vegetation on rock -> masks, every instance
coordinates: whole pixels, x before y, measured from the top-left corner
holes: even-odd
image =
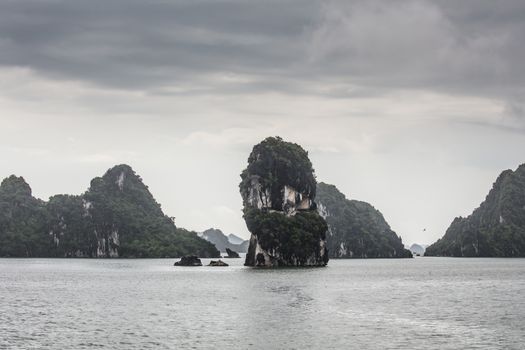
[[[119,165],[108,170],[104,176],[92,180],[90,188],[81,196],[55,195],[46,203],[32,197],[30,188],[23,179],[12,176],[3,181],[0,187],[0,256],[47,257],[176,257],[190,254],[194,254],[204,257],[220,257],[219,253],[212,244],[198,237],[196,233],[177,228],[172,220],[165,215],[139,176],[128,165]]]
[[[318,210],[325,219],[328,225],[327,245],[330,256],[334,258],[401,258],[412,257],[411,251],[405,249],[401,239],[390,227],[381,213],[368,203],[355,200],[349,200],[333,185],[318,183],[317,188],[317,194]]]
[[[252,234],[245,264],[251,266],[325,266],[328,260],[325,244],[327,226],[324,220],[315,210],[316,181],[313,168],[306,151],[296,144],[287,142],[278,137],[269,137],[254,147],[248,159],[248,165],[241,175],[240,191],[243,198],[244,208],[244,216],[248,229]]]
[[[0,185],[0,256],[41,256],[51,247],[51,243],[48,238],[44,233],[46,229],[47,214],[43,202],[33,197],[31,189],[22,177],[10,176],[2,181]]]
[[[325,240],[328,228],[324,219],[314,211],[308,212],[299,212],[293,216],[289,217],[285,216],[278,212],[267,212],[257,209],[251,208],[246,210],[244,216],[248,228],[256,237],[261,248],[266,251],[273,252],[279,252],[277,260],[277,265],[282,266],[290,265],[288,262],[293,262],[291,265],[307,265],[309,261],[314,256],[314,262],[324,258],[320,255],[319,242]],[[247,254],[254,254],[254,251],[249,250]]]
[[[312,199],[315,199],[316,181],[312,164],[308,157],[308,153],[298,144],[283,141],[281,137],[269,137],[254,147],[248,159],[248,166],[241,174],[241,178],[240,189],[242,197],[246,200],[249,196],[252,188],[252,180],[255,176],[258,179],[263,191],[267,190],[272,198],[271,205],[271,209],[276,210],[282,210],[283,202],[282,190],[284,185],[290,186],[298,192],[303,194]]]
[[[514,171],[506,170],[500,174],[486,198],[479,208],[475,209],[471,215],[465,218],[459,217],[455,218],[443,237],[426,249],[424,256],[484,257],[525,257],[525,163]]]

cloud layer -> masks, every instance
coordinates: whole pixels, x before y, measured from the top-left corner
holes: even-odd
[[[163,1],[113,0],[107,1],[24,0],[20,1],[3,1],[0,5],[0,64],[13,67],[26,67],[48,77],[86,81],[94,84],[129,89],[165,89],[167,93],[186,93],[267,91],[308,92],[339,96],[376,93],[380,90],[419,88],[465,94],[479,94],[520,98],[523,94],[524,71],[520,67],[525,58],[525,50],[520,43],[525,33],[525,6],[522,1],[395,1],[252,1]]]

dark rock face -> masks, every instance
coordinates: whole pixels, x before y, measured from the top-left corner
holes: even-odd
[[[212,244],[200,238],[194,233],[176,227],[173,221],[163,213],[161,208],[139,176],[128,165],[119,165],[109,169],[103,176],[92,179],[90,188],[80,196],[62,195],[53,196],[47,203],[32,197],[30,188],[23,179],[12,176],[4,180],[0,186],[0,256],[39,257],[176,257],[189,254],[197,254],[204,257],[220,257],[219,253]]]
[[[266,267],[287,266],[325,266],[328,261],[328,254],[325,245],[327,226],[325,220],[317,213],[315,200],[316,182],[312,165],[305,150],[298,145],[284,141],[278,137],[269,137],[254,147],[248,159],[248,165],[241,175],[240,190],[244,206],[244,217],[251,235],[249,248],[246,257],[245,265]]]
[[[174,266],[202,266],[202,263],[200,259],[196,256],[184,256],[180,258],[182,259],[181,260],[174,263]]]
[[[500,174],[486,198],[479,208],[475,209],[471,215],[465,218],[459,217],[455,218],[443,237],[426,249],[425,256],[484,257],[525,257],[525,163],[514,171],[506,170]]]
[[[221,260],[215,261],[211,260],[208,266],[213,266],[224,267],[229,266],[229,265]]]
[[[322,183],[318,183],[317,192],[318,211],[328,224],[327,244],[330,258],[407,258],[412,257],[411,251],[405,249],[401,239],[390,227],[381,213],[368,203],[354,200],[348,200],[335,186]]]
[[[230,258],[240,258],[239,254],[236,252],[228,248],[226,248],[227,257]]]

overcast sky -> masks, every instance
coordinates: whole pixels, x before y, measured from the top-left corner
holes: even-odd
[[[86,190],[91,179],[116,164],[129,163],[144,180],[167,214],[176,217],[176,225],[199,231],[213,227],[248,238],[242,215],[238,183],[252,146],[266,137],[279,135],[308,149],[318,180],[334,184],[349,198],[367,201],[379,209],[405,243],[431,243],[442,236],[454,217],[471,213],[482,201],[500,172],[525,162],[525,2],[481,0],[419,1],[280,1],[43,0],[0,0],[0,178],[13,174],[24,176],[37,196],[43,199],[58,193],[79,194]]]

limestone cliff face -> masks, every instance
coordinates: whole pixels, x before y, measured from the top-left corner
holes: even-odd
[[[270,137],[254,147],[248,159],[248,166],[241,174],[240,190],[244,205],[244,217],[251,233],[250,244],[244,265],[269,267],[282,266],[325,266],[329,260],[325,244],[327,225],[323,218],[317,213],[315,201],[316,182],[313,169],[306,151],[296,144],[286,142],[279,138]]]

